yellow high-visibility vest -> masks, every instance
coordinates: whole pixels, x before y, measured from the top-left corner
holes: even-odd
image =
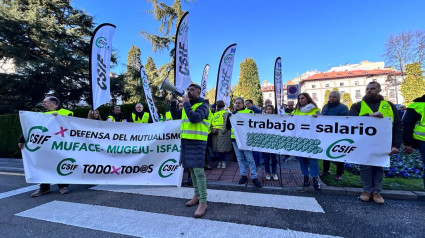
[[[212,124],[212,128],[217,129],[222,129],[224,121],[223,115],[226,113],[227,113],[224,109],[213,114]]]
[[[385,100],[381,100],[378,111],[382,113],[384,117],[390,117],[392,118],[392,122],[394,122],[394,114],[391,105]],[[369,107],[365,101],[361,101],[361,107],[359,115],[360,116],[367,114],[372,114],[373,112],[370,107]]]
[[[198,140],[207,141],[210,128],[210,122],[212,117],[212,113],[210,109],[209,110],[208,117],[200,122],[196,123],[191,123],[186,114],[184,108],[182,111],[182,121],[180,129],[181,131],[181,138],[184,139]],[[191,108],[193,112],[194,111],[200,106],[204,103],[201,103],[194,104]]]
[[[319,109],[318,108],[314,108],[314,109],[307,113],[301,112],[298,108],[296,109],[291,113],[294,115],[313,115],[317,113],[318,110],[319,112]]]
[[[62,108],[62,109],[55,111],[49,111],[44,113],[48,114],[52,114],[56,113],[60,115],[69,116],[73,116],[73,112]]]
[[[132,113],[132,118],[134,123],[148,123],[149,119],[149,113],[145,112],[144,113],[142,119],[138,118],[136,121],[136,114],[134,113]]]
[[[420,121],[417,121],[414,128],[413,134],[413,138],[418,140],[425,141],[425,103],[421,102],[416,102],[409,105],[408,108],[414,109],[417,113],[421,115],[421,117]]]

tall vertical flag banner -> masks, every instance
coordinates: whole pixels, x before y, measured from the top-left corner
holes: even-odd
[[[206,64],[203,71],[201,86],[201,97],[204,98],[206,97],[207,87],[208,76],[209,66],[210,65]]]
[[[174,82],[176,87],[180,89],[186,90],[189,86],[191,84],[191,80],[189,70],[188,44],[189,17],[189,12],[186,12],[183,16],[178,25],[176,34],[175,47],[175,65],[174,74],[175,78]]]
[[[221,58],[218,71],[217,78],[216,96],[215,101],[223,100],[225,103],[226,107],[230,105],[231,82],[233,66],[234,58],[236,50],[236,44],[231,44],[233,45],[228,46],[224,52]]]
[[[153,122],[159,122],[158,112],[157,111],[152,97],[149,85],[147,76],[145,72],[145,70],[143,66],[140,67],[141,76],[141,80],[146,98],[147,103],[152,117]]]
[[[110,66],[112,47],[112,41],[114,33],[116,26],[109,23],[105,23],[98,26],[95,30],[92,36],[91,41],[91,52],[89,60],[90,62],[90,70],[92,97],[92,109],[94,110],[104,103],[108,103],[111,99],[110,90]]]
[[[283,93],[282,80],[282,74],[281,59],[282,58],[278,57],[275,62],[274,73],[274,82],[275,96],[276,114],[283,115],[285,114],[283,106],[284,97]]]

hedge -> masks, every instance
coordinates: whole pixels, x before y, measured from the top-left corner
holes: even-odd
[[[17,145],[18,141],[18,138],[22,135],[22,131],[20,123],[18,114],[10,114],[6,115],[0,115],[0,158],[22,158],[21,152]],[[86,118],[90,109],[88,106],[83,108],[79,108],[71,109],[74,113],[74,117]],[[127,119],[131,119],[131,114],[135,107],[135,103],[131,104],[125,104],[121,105],[122,111]],[[113,106],[103,106],[98,108],[102,119],[106,120],[107,116],[112,112]],[[165,111],[168,110],[168,105],[160,104],[161,105],[156,105],[160,113],[164,115]],[[149,107],[145,104],[143,104],[146,111]]]

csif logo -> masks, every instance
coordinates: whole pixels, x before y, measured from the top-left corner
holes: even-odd
[[[181,35],[186,32],[188,31],[188,25],[184,22],[183,22],[180,27],[179,30],[178,34]]]
[[[336,141],[330,145],[326,151],[326,153],[327,157],[333,159],[337,159],[341,158],[354,151],[357,147],[351,145],[356,142],[350,139],[342,139],[337,141]]]
[[[180,165],[176,164],[178,162],[174,159],[168,159],[164,163],[163,162],[159,168],[158,172],[160,177],[162,178],[166,178],[171,176],[176,169],[180,167],[178,166]],[[172,162],[172,164],[168,163],[171,162]]]
[[[76,161],[75,159],[71,158],[66,158],[64,159],[58,163],[57,168],[57,173],[61,176],[67,176],[73,173],[74,170],[77,169],[78,165],[73,163],[77,162]]]
[[[38,130],[42,132],[43,133],[47,132],[49,130],[45,127],[41,126],[33,126],[35,127],[31,127],[28,133],[27,140],[25,143],[25,147],[28,151],[33,152],[34,152],[41,148],[41,146],[36,146],[35,148],[31,148],[29,145],[30,142],[30,144],[41,145],[43,144],[51,138],[51,136],[39,134],[35,132],[32,131],[34,130]]]
[[[109,49],[108,43],[106,38],[104,37],[98,37],[95,42],[95,45],[99,48],[104,48]]]
[[[230,66],[231,62],[232,63],[234,56],[234,54],[232,53],[227,54],[224,58],[224,63],[229,66]]]

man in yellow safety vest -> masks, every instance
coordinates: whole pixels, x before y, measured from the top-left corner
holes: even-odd
[[[393,123],[392,132],[392,147],[389,155],[398,153],[401,142],[401,122],[399,114],[394,104],[386,100],[379,94],[381,91],[381,85],[375,81],[371,81],[366,88],[366,94],[361,102],[358,102],[352,105],[350,110],[348,116],[368,116],[380,118],[386,117],[390,117]],[[364,192],[359,196],[360,200],[367,202],[373,199],[373,201],[379,204],[383,204],[384,200],[380,194],[382,189],[382,184],[384,173],[383,167],[363,165],[360,165],[360,175]]]
[[[425,164],[425,95],[422,96],[413,100],[413,103],[408,106],[404,114],[402,121],[402,137],[404,145],[404,149],[403,151],[409,154],[413,152],[413,148],[418,148],[422,158],[424,166]],[[424,188],[425,186],[425,171],[423,176],[424,182]]]
[[[132,113],[131,118],[131,122],[138,123],[147,123],[152,122],[152,120],[149,113],[144,111],[144,108],[142,104],[141,103],[137,103],[135,106],[135,110]]]

